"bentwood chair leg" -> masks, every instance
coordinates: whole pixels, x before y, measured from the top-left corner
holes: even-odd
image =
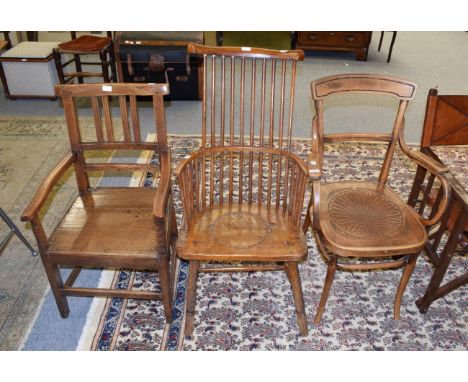
[[[329,294],[330,289],[333,281],[336,270],[337,260],[337,256],[332,254],[330,256],[330,260],[328,264],[327,272],[325,281],[320,301],[318,309],[315,317],[314,324],[320,324],[321,320]]]
[[[400,317],[400,308],[403,295],[409,280],[414,270],[419,253],[408,256],[408,260],[399,283],[399,284],[395,298],[394,309],[394,319],[399,321]]]
[[[308,336],[308,331],[307,318],[305,314],[304,302],[300,277],[298,266],[296,262],[285,263],[285,270],[291,284],[292,291],[296,310],[298,326],[299,326],[300,334],[303,336]]]
[[[199,267],[199,261],[189,261],[189,272],[188,283],[187,296],[186,309],[185,332],[185,336],[189,337],[192,335],[194,327],[195,301],[196,303],[196,287],[198,275]]]
[[[161,288],[161,292],[165,316],[167,324],[168,323],[172,322],[172,289],[170,273],[169,266],[169,254],[168,254],[162,258],[159,273]]]

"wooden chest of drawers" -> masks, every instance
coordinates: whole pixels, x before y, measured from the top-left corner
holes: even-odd
[[[367,60],[368,50],[371,40],[372,32],[365,31],[355,32],[309,31],[298,32],[296,47],[297,49],[321,51],[344,51],[355,52],[357,60],[363,61]]]

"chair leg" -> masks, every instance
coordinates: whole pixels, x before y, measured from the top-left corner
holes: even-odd
[[[55,48],[53,49],[53,53],[56,69],[60,84],[65,84],[64,72],[63,67],[61,60],[61,55],[57,48]]]
[[[83,72],[81,63],[81,59],[79,54],[74,54],[75,63],[76,71],[77,73],[81,73]],[[83,84],[84,83],[83,78],[84,77],[78,76],[78,82],[79,84]]]
[[[185,336],[189,337],[192,335],[194,327],[195,301],[196,303],[196,287],[199,268],[199,261],[189,261],[189,270],[188,285],[187,294],[186,309],[185,332]]]
[[[330,260],[328,264],[327,272],[325,281],[320,301],[318,309],[315,317],[314,324],[320,324],[321,320],[329,294],[330,288],[332,284],[336,270],[337,260],[337,256],[332,254],[330,256]]]
[[[161,292],[164,309],[165,316],[167,323],[172,322],[172,287],[169,266],[169,254],[163,258],[159,271],[160,280],[161,286]]]
[[[378,47],[378,51],[382,50],[381,49],[382,44],[384,35],[384,31],[381,31],[379,43]]]
[[[100,51],[99,54],[100,59],[101,63],[102,72],[103,76],[103,80],[105,83],[109,83],[110,82],[109,73],[109,64],[107,61],[107,55],[106,51]]]
[[[307,318],[305,312],[303,296],[300,275],[298,270],[298,266],[297,262],[290,262],[285,264],[285,269],[291,285],[297,316],[297,321],[299,328],[300,334],[303,336],[308,336],[308,331]]]
[[[63,287],[63,281],[61,276],[60,271],[57,265],[51,264],[45,257],[46,255],[41,254],[41,258],[50,284],[51,289],[59,311],[62,318],[67,318],[70,312],[68,302],[66,297],[62,294],[61,290]]]
[[[419,253],[415,254],[409,255],[408,261],[404,269],[402,276],[400,280],[395,298],[394,309],[394,319],[399,321],[400,317],[400,308],[403,295],[409,280],[414,270]]]
[[[308,229],[309,228],[311,224],[310,209],[312,205],[313,199],[313,194],[312,194],[310,199],[308,205],[306,212],[306,215],[304,219],[304,222],[302,227],[304,234],[306,234]]]
[[[396,39],[397,33],[395,30],[393,33],[391,42],[388,55],[387,62],[387,63],[390,62],[392,54],[393,47]]]

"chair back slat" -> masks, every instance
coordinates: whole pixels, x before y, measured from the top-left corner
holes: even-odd
[[[130,111],[132,123],[133,135],[134,142],[137,143],[141,142],[140,129],[138,112],[136,96],[134,95],[133,95],[129,97],[130,101]]]
[[[101,117],[100,112],[98,98],[96,97],[91,97],[91,101],[93,112],[94,121],[96,130],[96,137],[98,142],[100,143],[104,142],[104,137],[102,127]]]
[[[56,94],[62,98],[64,107],[72,152],[76,154],[75,172],[80,193],[86,193],[90,186],[88,173],[96,171],[113,171],[117,170],[126,171],[146,171],[153,172],[153,164],[139,163],[136,159],[128,158],[123,161],[137,161],[136,163],[116,163],[116,161],[98,163],[98,159],[109,160],[101,155],[94,156],[93,163],[87,163],[86,152],[107,150],[140,151],[155,151],[159,153],[168,150],[167,135],[165,121],[163,96],[169,92],[166,84],[102,84],[98,84],[56,85]],[[148,141],[141,141],[142,132],[138,114],[138,106],[136,97],[140,95],[145,96],[152,96],[153,104],[154,126],[144,131],[145,135],[156,135],[155,139]],[[80,112],[84,103],[88,102],[91,111],[93,126],[83,117],[79,118],[76,103],[76,99],[80,99]],[[112,116],[113,108],[120,112],[120,118],[113,120]],[[130,125],[127,98],[128,96],[130,101],[130,111],[131,129]]]
[[[127,101],[125,96],[119,96],[119,101],[120,111],[122,123],[123,134],[124,138],[124,142],[129,143],[131,142],[130,130],[129,127],[128,114]]]

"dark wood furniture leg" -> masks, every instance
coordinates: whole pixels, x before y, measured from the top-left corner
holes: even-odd
[[[464,231],[465,226],[468,221],[468,214],[462,210],[459,214],[438,262],[435,266],[434,272],[424,295],[416,301],[416,305],[421,313],[426,313],[432,303],[433,302],[468,282],[468,272],[461,276],[449,282],[442,286],[440,286],[450,263],[459,240]]]
[[[396,39],[397,33],[395,30],[393,33],[391,42],[388,55],[387,62],[387,63],[390,62],[393,48],[394,44]]]
[[[381,49],[382,44],[384,35],[384,31],[381,31],[379,43],[378,47],[378,51],[382,50]]]

